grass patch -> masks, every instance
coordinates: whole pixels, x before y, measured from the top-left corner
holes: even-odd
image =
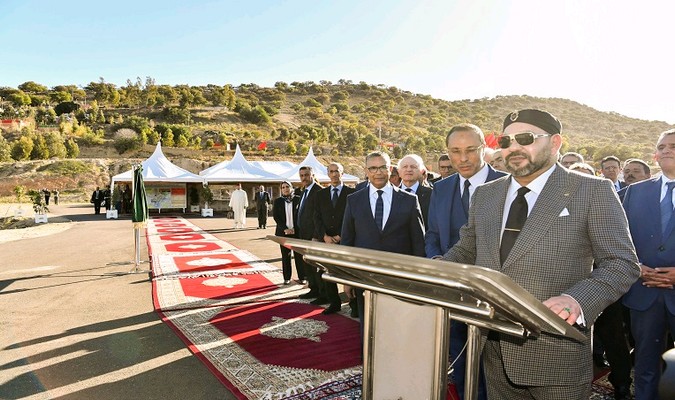
[[[49,174],[65,176],[74,177],[81,174],[92,172],[91,166],[82,162],[73,160],[63,160],[39,167],[37,170],[39,172],[43,172]]]

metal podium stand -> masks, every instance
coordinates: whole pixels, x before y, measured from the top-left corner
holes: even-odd
[[[305,261],[324,270],[323,280],[365,289],[363,376],[363,400],[376,400],[404,398],[443,400],[446,396],[449,331],[449,318],[461,321],[468,325],[465,399],[476,399],[480,354],[480,327],[519,337],[537,337],[543,332],[581,341],[585,340],[585,336],[554,313],[528,292],[502,273],[486,268],[418,257],[304,240],[267,236],[267,238],[303,255]],[[383,346],[382,342],[397,340],[390,332],[392,327],[386,325],[387,320],[406,318],[406,327],[419,330],[419,344],[416,338],[414,354],[405,351],[408,343],[398,343],[394,346]],[[408,392],[412,379],[406,379],[410,373],[415,374],[420,372],[428,378],[424,388],[415,388],[414,397]],[[407,369],[402,372],[395,369],[399,366]]]

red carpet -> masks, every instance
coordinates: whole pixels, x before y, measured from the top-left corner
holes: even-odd
[[[308,289],[296,284],[286,285],[278,268],[205,232],[182,218],[165,217],[151,220],[147,230],[149,252],[152,256],[153,276],[153,300],[157,311],[162,318],[221,381],[240,399],[322,399],[343,400],[360,398],[361,375],[360,332],[358,321],[348,318],[345,313],[322,315],[322,308],[296,298]]]
[[[305,369],[318,369],[326,371],[334,371],[355,366],[360,363],[360,337],[358,322],[341,316],[320,314],[323,308],[301,303],[281,302],[271,302],[228,308],[213,317],[210,321],[213,325],[258,360],[266,364]]]

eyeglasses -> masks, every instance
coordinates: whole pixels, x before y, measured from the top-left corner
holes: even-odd
[[[375,166],[367,167],[367,170],[371,173],[377,173],[378,171],[383,172],[384,172],[388,171],[389,167],[388,165],[383,165],[379,166]]]
[[[475,153],[477,153],[483,148],[483,144],[479,146],[466,148],[465,150],[454,148],[449,150],[449,153],[455,156],[460,156],[465,155],[469,156]]]
[[[518,134],[510,135],[503,135],[498,138],[498,143],[500,148],[505,149],[509,148],[514,139],[519,145],[524,146],[532,144],[537,139],[546,136],[550,136],[547,134],[536,134],[532,132],[523,132]]]

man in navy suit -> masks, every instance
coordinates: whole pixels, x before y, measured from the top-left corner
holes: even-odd
[[[446,143],[451,163],[459,172],[435,183],[431,198],[429,210],[429,218],[425,240],[426,257],[431,258],[445,254],[459,239],[459,230],[467,221],[470,198],[476,188],[486,182],[491,181],[505,175],[505,173],[496,171],[484,161],[485,138],[481,128],[471,124],[463,124],[452,127],[446,137]],[[453,380],[461,399],[464,399],[464,387],[466,358],[462,351],[467,339],[467,328],[465,324],[458,321],[451,321],[450,336],[450,356],[454,363]],[[479,387],[479,399],[485,399],[485,385],[482,378]]]
[[[630,309],[632,334],[635,340],[635,394],[637,399],[657,399],[657,392],[662,369],[661,356],[665,351],[667,333],[675,334],[675,243],[675,216],[674,208],[675,164],[675,128],[662,133],[657,142],[655,158],[662,170],[662,175],[656,178],[632,184],[626,191],[623,204],[628,219],[630,231],[640,263],[641,277],[624,296],[623,302]]]
[[[327,170],[328,175],[331,180],[330,185],[322,189],[317,193],[316,206],[316,210],[314,215],[315,235],[315,239],[324,243],[339,244],[341,240],[341,236],[342,223],[348,195],[356,190],[343,184],[342,179],[344,169],[341,164],[334,162],[328,165]],[[329,307],[324,310],[322,314],[330,314],[340,311],[341,307],[341,301],[336,283],[319,280],[319,284],[323,286],[325,297],[319,297],[311,303],[316,304],[329,304]]]
[[[391,159],[385,152],[372,152],[366,158],[366,171],[370,184],[367,188],[359,190],[348,196],[341,232],[341,245],[378,250],[424,257],[424,227],[420,207],[416,196],[394,187],[389,181],[391,166]],[[363,290],[358,289],[351,293],[351,289],[345,285],[345,292],[352,296],[356,296],[361,320],[363,321]]]
[[[300,197],[300,201],[297,216],[298,221],[296,232],[298,239],[312,240],[315,232],[314,217],[316,202],[316,196],[322,187],[315,180],[313,168],[305,165],[300,167],[299,174],[303,188],[298,194]],[[322,287],[320,281],[316,267],[304,262],[303,256],[299,253],[295,253],[296,269],[304,271],[304,276],[299,278],[301,281],[307,279],[310,291],[298,297],[302,299],[314,299],[323,295],[320,291]]]
[[[421,157],[415,154],[409,154],[400,159],[397,167],[401,180],[400,188],[410,193],[417,195],[425,225],[426,226],[428,222],[428,214],[431,195],[433,190],[424,179],[424,175],[427,171],[423,161]]]

